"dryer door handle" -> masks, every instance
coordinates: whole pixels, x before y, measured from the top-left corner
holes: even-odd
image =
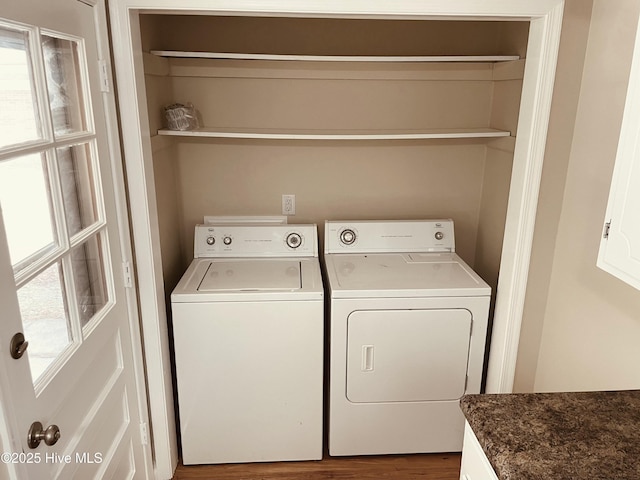
[[[374,370],[374,345],[362,345],[362,363],[361,370],[365,372]]]

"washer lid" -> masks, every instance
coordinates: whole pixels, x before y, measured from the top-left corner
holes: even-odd
[[[300,261],[286,260],[237,260],[228,261],[212,261],[205,273],[197,289],[198,292],[242,291],[265,291],[284,290],[289,291],[300,290],[302,286]]]
[[[490,287],[455,254],[451,253],[394,253],[389,254],[380,254],[354,255],[344,254],[326,255],[327,267],[333,296],[346,298],[372,296],[421,296],[490,295]]]

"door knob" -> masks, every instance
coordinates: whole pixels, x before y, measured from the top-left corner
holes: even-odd
[[[36,421],[31,426],[28,433],[28,446],[33,449],[37,448],[42,440],[46,445],[51,446],[57,442],[61,436],[59,427],[56,425],[51,425],[44,430],[41,422]]]
[[[28,346],[28,342],[24,340],[25,338],[22,332],[17,332],[12,338],[10,342],[10,353],[13,359],[19,359],[22,357]]]

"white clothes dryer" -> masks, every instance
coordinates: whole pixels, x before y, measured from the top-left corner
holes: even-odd
[[[315,225],[210,225],[196,226],[194,246],[195,258],[171,295],[179,416],[184,464],[198,464],[322,459],[323,450],[323,377],[324,297]]]
[[[424,221],[327,221],[325,225],[325,254],[326,280],[330,297],[329,454],[336,455],[454,452],[462,449],[464,419],[459,407],[459,398],[466,393],[480,393],[491,288],[455,253],[454,227],[452,219]]]

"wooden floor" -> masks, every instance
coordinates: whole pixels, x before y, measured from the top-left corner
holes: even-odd
[[[172,480],[193,480],[197,479],[226,480],[325,480],[330,479],[375,480],[383,479],[406,480],[459,480],[461,454],[427,454],[349,457],[326,457],[321,461],[236,464],[197,466],[187,466],[179,465]]]

